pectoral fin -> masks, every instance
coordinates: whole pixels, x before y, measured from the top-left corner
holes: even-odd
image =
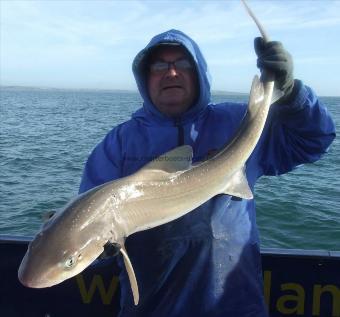
[[[123,244],[121,246],[120,252],[121,252],[123,256],[124,262],[128,275],[132,291],[134,300],[134,304],[137,305],[139,301],[139,295],[138,286],[135,274],[130,260],[128,256],[125,248]]]

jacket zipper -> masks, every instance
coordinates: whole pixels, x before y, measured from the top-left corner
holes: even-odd
[[[179,117],[174,120],[174,124],[177,128],[178,132],[178,138],[177,140],[178,146],[184,145],[184,129],[182,125],[181,126],[181,121],[180,117]]]

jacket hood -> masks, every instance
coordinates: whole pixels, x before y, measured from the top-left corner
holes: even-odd
[[[183,114],[180,118],[181,122],[190,120],[198,115],[210,102],[210,74],[209,74],[206,62],[197,44],[187,35],[180,31],[172,29],[163,33],[159,34],[152,38],[148,45],[136,55],[132,65],[132,68],[140,94],[143,99],[144,103],[143,102],[144,111],[137,111],[134,115],[134,117],[144,116],[143,113],[147,115],[151,113],[154,118],[158,121],[161,121],[163,124],[168,121],[174,122],[173,120],[162,113],[156,108],[149,97],[149,96],[146,84],[145,63],[149,54],[151,53],[154,48],[160,45],[174,45],[178,44],[183,46],[191,56],[196,66],[199,86],[199,95],[194,105],[191,106],[188,111]]]

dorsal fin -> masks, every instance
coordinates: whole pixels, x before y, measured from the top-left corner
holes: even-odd
[[[193,152],[191,145],[184,145],[175,148],[161,155],[144,166],[143,170],[147,169],[152,170],[159,170],[164,171],[170,173],[174,172],[188,169],[191,167]]]
[[[252,119],[252,117],[254,117],[263,104],[265,96],[264,93],[264,88],[263,84],[257,75],[255,75],[253,79],[249,98],[248,112]]]
[[[169,176],[169,173],[174,173],[184,171],[191,168],[193,152],[192,147],[188,145],[183,145],[169,151],[163,154],[157,158],[153,160],[147,164],[137,172],[135,174],[133,177],[139,179],[143,180],[152,179],[161,179]]]

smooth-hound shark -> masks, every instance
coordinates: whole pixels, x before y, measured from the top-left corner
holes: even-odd
[[[193,165],[191,161],[193,155],[191,146],[186,145],[178,147],[152,161],[134,174],[126,177],[105,183],[78,196],[45,223],[40,231],[30,243],[18,271],[18,276],[21,283],[29,287],[37,288],[50,287],[76,275],[81,272],[95,260],[103,251],[104,246],[109,242],[119,245],[129,277],[135,304],[138,305],[139,297],[137,282],[132,265],[124,247],[124,241],[131,234],[158,226],[183,216],[216,195],[225,194],[236,196],[245,199],[252,199],[253,195],[245,176],[245,164],[255,147],[263,130],[272,99],[274,82],[270,73],[264,81],[254,76],[251,88],[248,109],[236,134],[216,155],[205,161]],[[265,41],[269,40],[256,18],[250,13],[255,20]]]

